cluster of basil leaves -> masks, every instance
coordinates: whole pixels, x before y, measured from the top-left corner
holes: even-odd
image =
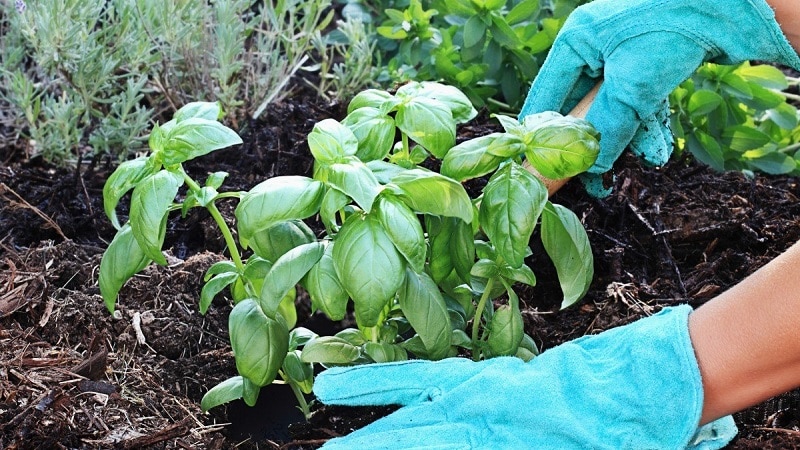
[[[119,229],[101,261],[100,288],[108,309],[113,310],[118,292],[127,280],[151,262],[167,263],[161,251],[169,210],[208,207],[227,242],[232,259],[215,263],[206,274],[199,307],[204,314],[215,296],[227,288],[235,305],[229,317],[229,333],[239,375],[222,382],[205,395],[201,405],[205,410],[240,397],[254,405],[261,388],[279,378],[292,387],[305,414],[310,412],[304,396],[313,388],[314,364],[345,365],[404,360],[410,357],[438,360],[467,350],[476,359],[512,354],[528,360],[537,354],[536,344],[524,332],[519,300],[512,287],[518,283],[534,285],[537,279],[525,260],[531,255],[529,243],[538,224],[543,245],[556,268],[564,295],[562,308],[577,302],[585,293],[593,276],[593,261],[588,239],[579,219],[568,209],[548,201],[545,185],[521,165],[523,156],[542,175],[555,179],[574,176],[592,165],[599,150],[596,133],[586,121],[551,113],[528,116],[523,121],[496,115],[505,130],[456,144],[456,126],[478,115],[468,98],[456,87],[430,82],[411,82],[393,92],[366,90],[351,100],[345,120],[326,119],[315,125],[307,140],[315,161],[313,176],[281,176],[270,178],[246,192],[217,192],[226,174],[212,174],[202,186],[187,176],[181,165],[186,160],[241,142],[234,132],[215,121],[221,111],[214,103],[191,103],[176,113],[175,118],[152,131],[149,156],[122,164],[109,179],[104,190],[106,212]],[[321,336],[297,326],[296,298],[298,285],[310,295],[312,309],[337,322],[353,311],[356,326],[331,336]],[[215,206],[217,199],[239,198],[235,212],[238,243]],[[120,198],[133,189],[129,223],[119,227],[115,211]],[[482,176],[489,179],[478,198],[471,198],[461,182]],[[441,160],[439,173],[421,166],[429,157]],[[174,200],[184,182],[188,193],[181,203]],[[317,220],[324,232],[313,232],[307,221]],[[247,248],[252,252],[247,259],[240,257]]]

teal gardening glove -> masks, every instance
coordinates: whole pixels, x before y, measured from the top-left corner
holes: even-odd
[[[565,114],[573,108],[602,77],[604,82],[585,118],[600,132],[601,153],[588,174],[606,173],[627,146],[649,165],[664,165],[672,152],[672,137],[668,126],[669,114],[666,100],[671,92],[704,62],[734,64],[751,59],[784,64],[800,70],[800,59],[782,33],[769,6],[762,0],[597,0],[576,9],[567,19],[530,90],[519,117],[545,111],[558,111]]]
[[[413,361],[328,369],[318,376],[313,390],[322,403],[356,406],[396,404],[405,406],[395,412],[344,437],[330,440],[323,449],[610,449],[718,449],[727,444],[737,432],[730,415],[697,429],[703,405],[703,393],[699,369],[689,337],[688,318],[691,307],[667,308],[651,317],[593,336],[586,336],[548,350],[528,363],[513,357],[501,357],[478,362],[456,357],[436,362]]]

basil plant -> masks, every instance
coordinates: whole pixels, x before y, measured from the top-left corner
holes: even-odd
[[[540,173],[549,178],[572,177],[592,165],[599,149],[595,130],[585,121],[550,113],[528,116],[522,121],[498,115],[504,131],[456,144],[456,127],[478,115],[466,96],[454,87],[432,82],[411,82],[394,93],[369,89],[354,97],[342,122],[328,118],[316,124],[307,139],[315,161],[313,176],[281,176],[268,179],[244,193],[218,193],[224,174],[212,174],[203,187],[188,178],[179,165],[186,159],[241,142],[230,133],[224,138],[197,130],[186,139],[174,131],[186,120],[207,126],[208,116],[189,119],[197,111],[214,111],[215,106],[192,104],[177,112],[176,118],[153,131],[150,157],[121,165],[106,184],[106,210],[113,222],[117,200],[133,188],[131,218],[110,245],[101,263],[100,286],[107,305],[112,310],[119,290],[130,277],[151,262],[166,263],[160,252],[167,212],[205,206],[219,224],[232,258],[216,263],[207,271],[199,309],[204,314],[216,295],[227,290],[235,305],[229,317],[230,339],[239,375],[220,383],[203,397],[204,410],[241,397],[250,405],[256,403],[260,387],[278,380],[291,386],[305,415],[311,414],[305,397],[313,388],[314,365],[347,365],[405,360],[411,357],[435,360],[467,352],[477,359],[513,354],[527,360],[538,354],[533,340],[525,334],[515,284],[536,284],[535,274],[526,262],[531,254],[529,243],[538,224],[543,245],[556,267],[564,295],[562,307],[570,306],[584,295],[593,276],[593,261],[586,233],[574,212],[548,201],[546,187],[521,165],[523,156]],[[295,302],[299,288],[309,293],[312,308],[336,322],[351,316],[356,326],[326,337],[297,326]],[[230,196],[240,199],[235,211],[238,242],[234,238],[213,202]],[[486,186],[477,198],[471,198],[461,182],[487,176]],[[178,187],[185,182],[189,192],[181,205],[173,203]],[[440,172],[425,168],[440,165]]]

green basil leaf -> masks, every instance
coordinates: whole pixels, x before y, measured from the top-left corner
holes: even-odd
[[[345,163],[335,163],[329,166],[328,179],[328,184],[346,194],[356,202],[365,212],[369,212],[375,199],[382,189],[371,170],[362,162],[356,158],[348,158]]]
[[[363,333],[359,330],[354,328],[347,328],[335,334],[336,337],[342,339],[355,346],[360,347],[368,341],[367,340]]]
[[[543,184],[520,165],[516,163],[509,163],[502,167],[494,174],[486,185],[480,207],[479,218],[481,226],[501,257],[513,267],[521,266],[529,250],[529,241],[547,200],[547,191]]]
[[[332,336],[320,336],[309,341],[304,347],[301,354],[301,361],[308,363],[337,364],[349,364],[357,360],[362,355],[359,347],[355,346],[343,339]]]
[[[205,283],[201,291],[199,306],[200,313],[204,315],[207,311],[213,299],[217,294],[237,280],[240,275],[235,272],[226,272],[214,276]]]
[[[456,273],[461,280],[469,280],[469,276],[472,266],[475,261],[475,255],[474,234],[472,225],[460,220],[452,220],[449,241],[450,241],[449,248],[451,260]]]
[[[332,255],[336,273],[343,286],[354,302],[356,314],[360,319],[359,325],[369,327],[377,325],[384,308],[392,299],[401,285],[405,276],[404,261],[378,219],[371,215],[352,214],[342,226],[335,240]]]
[[[243,142],[236,132],[216,121],[199,118],[188,118],[177,123],[170,131],[166,138],[163,149],[160,154],[162,163],[167,166],[178,164],[209,153],[216,150],[240,144]]]
[[[462,185],[451,178],[429,171],[421,169],[412,169],[401,173],[392,178],[392,183],[398,188],[402,200],[416,212],[441,216],[456,217],[469,223],[473,221],[473,208],[470,198]]]
[[[446,357],[450,348],[451,326],[446,303],[434,281],[425,273],[416,273],[411,270],[407,269],[404,283],[398,294],[400,307],[404,315],[424,343],[428,359],[437,360]]]
[[[593,258],[588,237],[585,230],[577,216],[570,210],[562,206],[548,202],[542,217],[541,238],[547,253],[555,266],[564,297],[561,305],[561,309],[567,308],[582,298],[587,291],[591,283],[594,271]]]
[[[294,219],[280,222],[265,229],[257,231],[250,239],[249,244],[256,255],[269,261],[276,261],[284,254],[290,250],[300,245],[310,243],[316,241],[316,237],[313,231],[301,220]]]
[[[384,185],[390,183],[393,177],[407,170],[399,165],[384,161],[373,160],[366,163],[375,176],[379,183]]]
[[[173,117],[176,122],[180,122],[187,119],[194,118],[199,118],[211,121],[216,121],[221,118],[222,115],[221,108],[218,102],[190,102],[185,105],[176,111]]]
[[[328,189],[323,198],[319,211],[320,217],[328,232],[333,233],[337,231],[339,227],[337,220],[337,216],[338,212],[347,206],[350,201],[349,197],[340,191],[335,189]]]
[[[532,142],[528,146],[525,153],[526,157],[534,168],[544,177],[555,180],[569,178],[585,171],[593,165],[599,153],[599,144],[594,130],[589,128],[588,123],[580,123],[568,120],[561,120],[542,126],[532,133]]]
[[[335,270],[332,256],[333,244],[327,244],[323,255],[320,259],[309,271],[303,281],[303,286],[309,294],[312,304],[312,309],[322,311],[330,320],[337,321],[342,320],[345,316],[347,303],[349,299],[349,295],[342,285]]]
[[[206,179],[205,184],[206,186],[211,187],[215,189],[219,189],[229,174],[223,171],[219,171],[210,174]]]
[[[375,160],[381,160],[386,157],[392,148],[396,132],[395,122],[393,118],[382,113],[378,108],[370,107],[363,107],[353,111],[341,122],[351,129],[358,141],[358,150],[355,155],[364,162]]]
[[[425,227],[428,237],[430,252],[428,271],[437,284],[441,285],[445,284],[448,279],[456,275],[452,252],[454,231],[458,223],[464,222],[455,218],[425,215]],[[467,280],[461,280],[462,283]]]
[[[226,260],[215,262],[207,271],[204,277],[204,281],[206,282],[212,277],[219,274],[226,273],[235,273],[238,271],[236,265],[232,261]]]
[[[412,82],[404,85],[397,89],[397,93],[398,97],[428,98],[442,103],[448,107],[456,123],[463,123],[468,122],[476,117],[479,113],[472,104],[468,97],[455,86],[439,83],[432,81],[424,81],[422,82]]]
[[[424,268],[427,249],[423,229],[417,216],[401,201],[391,194],[379,196],[376,211],[377,216],[386,233],[394,245],[415,272],[422,272]]]
[[[270,383],[275,379],[288,351],[289,332],[286,326],[281,321],[273,319],[264,314],[256,302],[251,299],[246,299],[235,305],[229,316],[229,332],[231,344],[234,353],[237,371],[257,386],[264,386]]]
[[[142,270],[152,261],[141,248],[133,235],[130,225],[126,224],[115,235],[102,257],[99,270],[99,287],[107,309],[113,314],[115,307],[117,295],[124,284],[134,275]]]
[[[195,200],[199,206],[206,207],[210,204],[217,198],[218,192],[216,189],[210,186],[205,186],[200,189],[200,191],[195,194]]]
[[[301,361],[300,356],[300,351],[288,352],[283,364],[283,370],[289,379],[289,381],[294,383],[303,393],[308,394],[312,392],[314,376],[312,364]]]
[[[485,279],[489,279],[494,278],[500,273],[500,269],[495,261],[486,259],[479,259],[473,266],[470,272],[470,275],[481,278]]]
[[[293,351],[303,346],[310,340],[318,336],[317,334],[310,330],[306,328],[302,327],[298,327],[291,330],[289,340],[290,351]]]
[[[413,97],[398,106],[398,110],[395,117],[397,127],[411,139],[428,150],[432,154],[438,158],[443,158],[449,149],[454,146],[456,133],[456,122],[449,107],[443,103],[429,98],[421,97]]]
[[[506,158],[489,153],[488,149],[490,145],[505,134],[499,133],[493,133],[488,135],[468,140],[451,148],[443,158],[442,165],[440,170],[441,174],[459,181],[463,181],[483,176],[492,172],[498,168],[500,164]]]
[[[136,159],[123,162],[117,168],[109,177],[104,185],[103,190],[104,211],[114,226],[117,230],[122,229],[116,214],[116,207],[122,197],[144,179],[154,173],[146,157],[141,157]]]
[[[494,313],[489,324],[488,329],[489,335],[487,341],[487,348],[492,356],[510,356],[516,354],[523,337],[523,320],[519,308],[511,305],[501,305]]]
[[[272,317],[278,310],[279,304],[284,298],[320,259],[325,251],[324,244],[320,242],[314,242],[295,247],[276,260],[264,280],[259,297],[259,303],[265,314]]]
[[[257,402],[262,387],[246,377],[243,377],[242,392],[242,397],[245,404],[251,407],[255,406]]]
[[[384,363],[398,361],[404,361],[408,359],[408,356],[405,349],[396,344],[368,342],[364,346],[364,353],[377,363]]]
[[[783,103],[771,109],[766,112],[768,118],[781,128],[788,130],[793,130],[798,127],[799,122],[797,109],[793,106],[787,103]]]
[[[390,102],[394,97],[393,95],[385,91],[376,89],[367,89],[357,94],[349,103],[347,112],[349,114],[358,109],[364,107],[381,108],[385,103]]]
[[[329,164],[334,162],[343,157],[355,155],[359,145],[358,139],[351,129],[344,125],[333,119],[325,119],[316,123],[307,138],[309,148],[315,159],[324,163]]]
[[[233,298],[235,303],[247,298],[255,298],[260,294],[266,274],[272,269],[272,262],[259,257],[253,254],[246,262],[244,272],[241,278],[235,282],[231,289]]]
[[[725,170],[725,160],[722,148],[715,138],[699,129],[695,129],[693,133],[686,135],[686,146],[695,158],[701,162],[721,172]]]
[[[145,178],[134,188],[131,200],[130,217],[130,222],[133,234],[142,249],[152,260],[161,265],[167,265],[166,259],[161,251],[165,235],[167,214],[183,181],[182,176],[163,170]]]
[[[296,294],[297,292],[295,287],[292,287],[279,303],[276,313],[281,319],[289,329],[293,328],[297,322],[297,309],[295,303],[297,295]]]
[[[245,248],[253,235],[258,231],[268,228],[274,224],[286,220],[308,218],[318,212],[325,191],[323,183],[306,177],[298,176],[282,176],[268,179],[244,194],[235,212],[240,239]]]
[[[526,284],[530,286],[536,286],[536,279],[535,275],[530,267],[524,264],[516,268],[505,265],[500,268],[500,274],[506,279],[515,282]]]
[[[204,413],[217,406],[242,398],[243,394],[243,376],[234,376],[218,384],[208,391],[203,397],[201,401],[201,408]]]
[[[523,337],[518,348],[515,356],[521,359],[526,362],[530,361],[534,358],[539,355],[539,351],[535,342],[529,335],[523,333]]]

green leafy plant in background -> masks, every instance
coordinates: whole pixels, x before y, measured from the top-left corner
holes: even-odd
[[[786,101],[789,94],[783,92],[791,83],[798,84],[796,79],[791,80],[778,69],[771,66],[745,63],[735,66],[706,64],[671,94],[670,101],[673,110],[672,127],[676,137],[678,150],[687,150],[700,161],[719,171],[732,170],[773,174],[800,174],[800,129],[797,109]]]
[[[521,105],[528,84],[532,81],[568,14],[585,1],[577,0],[462,0],[454,1],[432,0],[406,0],[375,2],[347,0],[342,13],[374,22],[380,38],[378,49],[386,66],[380,79],[384,81],[427,80],[441,80],[462,90],[476,107],[487,105],[493,109],[515,110]]]
[[[281,176],[268,179],[247,192],[219,193],[224,174],[212,174],[202,186],[187,176],[180,165],[187,160],[239,142],[232,131],[212,120],[221,111],[214,104],[196,103],[180,109],[173,120],[155,128],[150,137],[151,155],[121,165],[107,182],[104,192],[107,214],[118,227],[115,211],[120,198],[132,189],[130,219],[120,230],[101,260],[100,287],[108,309],[113,310],[119,290],[128,279],[151,262],[167,263],[161,252],[168,211],[206,207],[219,226],[232,257],[209,268],[199,304],[204,314],[216,295],[227,289],[235,305],[229,317],[229,332],[239,374],[211,389],[201,402],[204,410],[240,397],[252,406],[258,398],[259,388],[279,378],[293,389],[303,412],[311,414],[304,395],[312,392],[314,364],[333,365],[396,361],[412,356],[434,360],[457,355],[462,347],[477,360],[506,354],[530,359],[538,352],[531,338],[524,334],[519,302],[513,288],[516,283],[535,285],[536,277],[524,259],[530,256],[529,242],[540,220],[542,244],[555,265],[564,294],[563,308],[582,298],[593,276],[593,263],[586,233],[574,213],[547,200],[546,187],[520,164],[524,155],[541,174],[555,178],[575,175],[589,168],[599,152],[595,132],[586,122],[552,113],[529,116],[521,123],[510,117],[498,116],[506,131],[456,144],[456,126],[474,118],[478,113],[458,88],[440,84],[411,82],[393,93],[367,89],[354,97],[342,122],[328,118],[316,124],[307,141],[315,162],[313,177]],[[295,303],[298,286],[309,293],[312,308],[339,322],[353,309],[356,326],[331,336],[319,336],[297,325]],[[223,198],[239,198],[236,211],[237,243],[214,203]],[[472,199],[460,182],[477,177],[490,178],[481,194]],[[175,195],[184,182],[189,190],[182,202],[175,203]],[[423,167],[431,160],[440,160],[441,173]],[[247,259],[241,257],[245,248],[253,252]]]
[[[39,157],[57,164],[70,165],[89,158],[107,155],[123,160],[145,148],[146,134],[153,121],[174,112],[182,105],[195,101],[219,101],[234,127],[250,117],[258,117],[268,105],[293,93],[288,80],[302,67],[310,64],[310,55],[316,51],[314,37],[328,26],[334,17],[328,0],[283,0],[275,2],[190,0],[167,2],[155,0],[110,0],[104,3],[81,0],[27,0],[25,8],[15,9],[12,2],[0,2],[0,106],[16,136],[28,137],[28,157]]]

